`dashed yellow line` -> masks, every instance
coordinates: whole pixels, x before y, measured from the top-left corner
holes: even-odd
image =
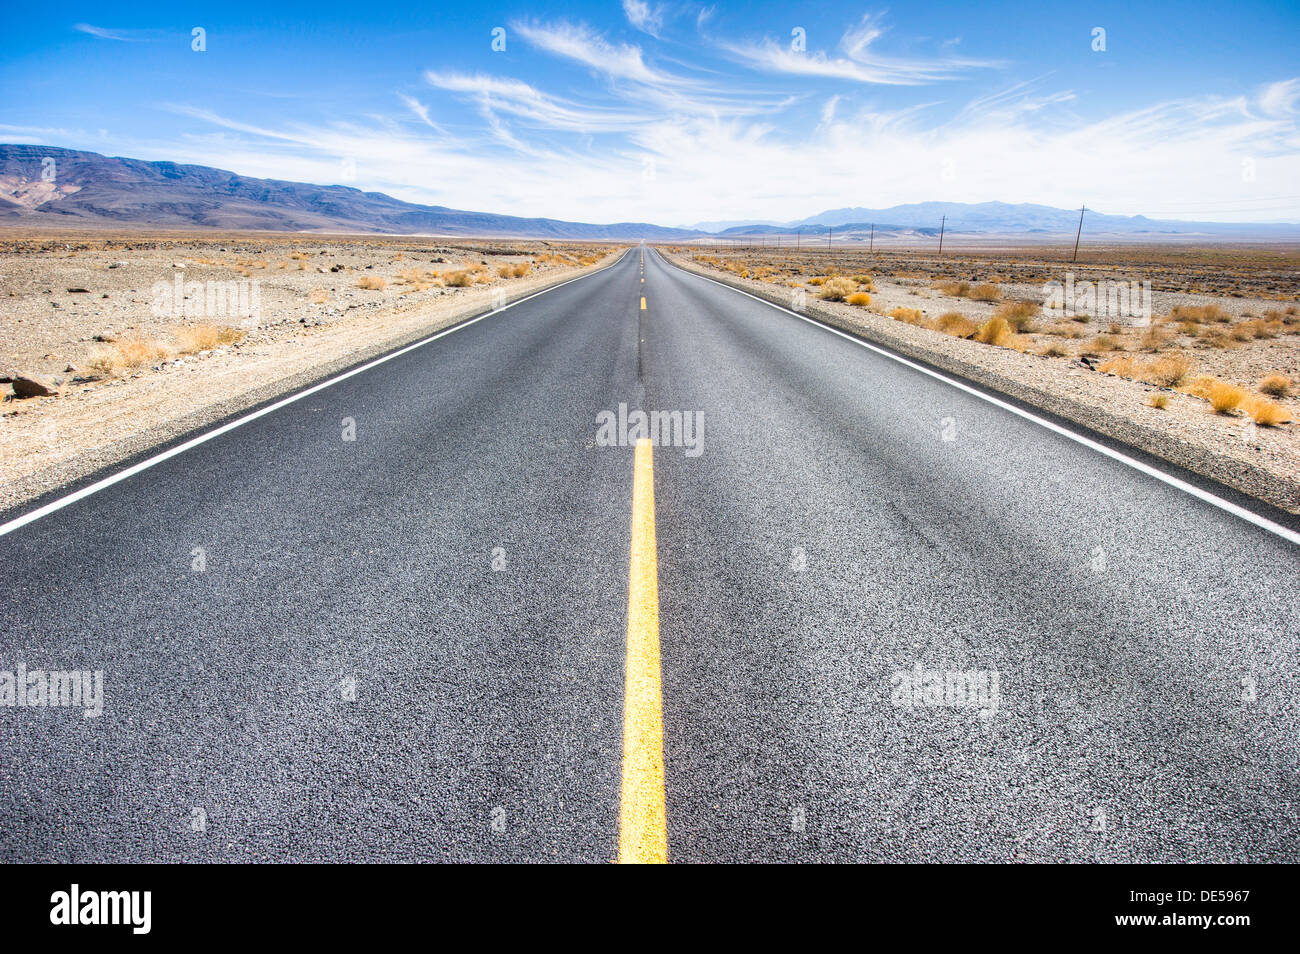
[[[667,863],[667,845],[663,745],[661,672],[658,615],[657,556],[655,534],[652,445],[648,439],[639,439],[635,450],[629,583],[619,843],[619,863]]]
[[[641,310],[646,310],[646,299],[643,295],[641,298],[641,304],[640,306]]]

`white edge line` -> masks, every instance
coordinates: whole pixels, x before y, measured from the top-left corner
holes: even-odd
[[[1012,413],[1126,465],[1295,544],[1300,545],[1299,533],[1257,514],[1252,511],[1097,442],[1085,436],[990,395],[972,386],[909,360],[886,349],[731,285],[704,276],[667,261],[656,249],[656,254],[669,266],[747,297],[816,326]]]
[[[632,251],[630,247],[619,260],[606,267],[561,282],[459,323],[453,326],[288,396],[191,439],[0,525],[0,538],[26,525],[230,431],[320,391],[494,315],[557,289],[615,267]]]

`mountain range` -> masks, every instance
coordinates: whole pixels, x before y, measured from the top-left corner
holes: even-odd
[[[870,232],[937,234],[942,220],[948,233],[1064,235],[1075,231],[1080,212],[1033,204],[924,202],[879,209],[856,207],[832,209],[793,223],[755,220],[702,222],[686,229],[642,223],[593,224],[546,218],[528,218],[412,203],[342,185],[320,185],[247,177],[205,166],[137,160],[51,146],[0,144],[0,225],[85,228],[114,227],[418,234],[595,240],[689,241],[693,239],[796,234],[854,237]],[[1300,225],[1191,222],[1087,212],[1086,228],[1090,236],[1103,234],[1134,239],[1201,236],[1212,239],[1300,240]]]

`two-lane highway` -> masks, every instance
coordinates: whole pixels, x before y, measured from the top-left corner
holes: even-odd
[[[0,536],[0,669],[104,671],[103,715],[62,707],[0,707],[0,852],[20,860],[615,860],[628,811],[625,761],[660,779],[668,860],[1300,860],[1296,544],[993,403],[635,248],[613,266],[490,315],[230,430]],[[676,412],[695,440],[662,443],[639,468],[635,440],[609,442],[600,422],[640,411]],[[654,675],[637,711],[662,737],[661,760],[626,753],[625,702]],[[634,544],[636,487],[653,487],[652,546]],[[659,673],[644,654],[646,580],[654,581]]]

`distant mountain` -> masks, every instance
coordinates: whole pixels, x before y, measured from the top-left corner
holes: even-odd
[[[789,225],[786,229],[813,226],[868,228],[874,222],[878,230],[915,229],[938,229],[945,215],[947,230],[955,232],[999,233],[1072,233],[1079,224],[1079,209],[1065,210],[1037,204],[924,202],[877,209],[855,207],[830,210]],[[1088,210],[1085,219],[1085,229],[1092,234],[1099,232],[1118,234],[1201,234],[1218,237],[1242,237],[1247,236],[1300,238],[1300,225],[1284,224],[1197,222],[1176,220],[1153,220],[1141,215],[1131,216],[1108,215]]]
[[[107,157],[100,154],[48,146],[0,145],[0,222],[63,227],[133,226],[286,231],[347,231],[404,234],[429,233],[454,235],[535,237],[561,239],[625,239],[680,240],[700,235],[698,231],[635,223],[598,225],[541,218],[524,218],[407,203],[384,194],[335,185],[325,186],[246,177],[208,167]],[[52,182],[42,175],[47,169],[53,172]]]
[[[944,215],[949,233],[1046,234],[1074,233],[1079,212],[1032,204],[923,202],[880,209],[850,207],[826,211],[800,221],[783,223],[746,220],[703,222],[692,228],[673,228],[644,223],[589,224],[545,218],[526,218],[408,203],[384,194],[336,185],[327,186],[246,177],[209,167],[119,158],[50,146],[0,145],[0,223],[63,227],[134,227],[485,236],[594,240],[688,241],[701,238],[796,234],[823,235],[832,228],[836,238],[889,233],[937,234]],[[1085,233],[1148,238],[1201,236],[1214,239],[1263,239],[1300,240],[1300,225],[1189,222],[1089,213],[1084,222]]]
[[[721,221],[700,222],[684,227],[693,230],[716,234],[724,231],[755,226],[765,226],[774,224],[767,220],[719,220]]]

